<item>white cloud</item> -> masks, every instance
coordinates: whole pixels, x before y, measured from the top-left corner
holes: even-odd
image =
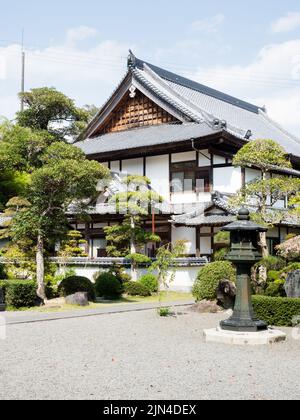
[[[225,16],[222,14],[217,14],[217,15],[210,17],[202,19],[197,20],[192,23],[191,28],[194,31],[207,33],[211,33],[216,31],[225,20]]]
[[[97,29],[86,26],[79,26],[79,27],[68,30],[67,35],[67,43],[70,44],[74,44],[78,42],[83,41],[90,38],[95,37],[99,32]]]
[[[106,40],[86,49],[81,49],[68,43],[41,49],[29,49],[26,53],[26,73],[25,84],[27,90],[35,87],[48,86],[53,86],[62,91],[75,100],[80,106],[87,103],[100,106],[109,96],[126,71],[126,58],[128,50],[128,45],[110,40]],[[17,95],[20,90],[21,67],[20,52],[20,45],[10,45],[0,49],[1,62],[5,64],[6,70],[5,78],[0,79],[0,115],[13,118],[15,112],[19,110],[19,101]]]
[[[272,28],[271,28],[273,33],[280,33],[289,32],[294,30],[300,27],[300,12],[289,12],[284,16],[280,18],[272,24]]]
[[[246,66],[223,66],[206,68],[206,69],[201,68],[196,72],[189,72],[188,76],[202,83],[256,104],[260,106],[266,105],[268,113],[272,118],[288,130],[293,131],[300,139],[300,122],[299,118],[300,100],[300,57],[294,53],[300,50],[300,39],[296,39],[288,42],[270,45],[262,48],[254,61]]]

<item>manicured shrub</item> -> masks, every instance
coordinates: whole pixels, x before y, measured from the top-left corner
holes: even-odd
[[[281,327],[284,326],[289,327],[293,326],[293,322],[295,318],[300,316],[300,299],[294,299],[278,297],[276,298],[272,297],[260,296],[252,296],[253,304],[255,312],[258,318],[266,322],[268,325]]]
[[[155,275],[148,273],[150,274],[146,274],[139,279],[139,283],[140,283],[146,287],[150,292],[151,293],[157,293],[159,289],[159,284],[158,279]]]
[[[58,291],[59,295],[64,297],[75,294],[75,293],[80,292],[87,292],[88,294],[88,298],[90,301],[94,301],[96,296],[95,295],[95,289],[93,284],[88,278],[76,276],[71,276],[73,277],[68,277],[62,280],[58,287]]]
[[[286,265],[286,261],[282,258],[274,256],[269,256],[269,257],[262,259],[258,264],[257,262],[257,266],[262,266],[266,267],[267,271],[278,271],[282,270],[285,266]]]
[[[144,285],[139,282],[129,282],[124,285],[125,289],[125,293],[130,296],[139,296],[144,297],[151,296],[151,293],[149,289]]]
[[[117,299],[122,295],[123,291],[123,286],[116,276],[115,276],[111,273],[102,273],[96,280],[95,287],[96,293],[98,297],[102,297],[106,299]]]
[[[34,281],[30,281],[16,280],[14,281],[10,280],[0,282],[0,286],[4,293],[4,300],[6,305],[17,309],[22,308],[27,308],[32,307],[36,305],[38,299],[36,293],[37,286]]]
[[[201,269],[199,273],[193,288],[193,294],[197,301],[200,301],[205,299],[209,300],[213,300],[217,297],[216,293],[220,281],[226,279],[235,282],[236,280],[236,270],[230,262],[224,261],[218,261],[207,265]]]
[[[226,260],[225,258],[229,252],[230,250],[230,248],[225,248],[225,247],[215,251],[215,252],[213,256],[213,260],[216,262],[220,261],[224,261]]]
[[[285,281],[280,280],[276,280],[276,281],[269,283],[264,293],[265,296],[274,297],[286,297],[286,294],[284,286],[285,285]]]
[[[268,272],[267,277],[267,281],[269,282],[273,282],[280,279],[281,273],[280,271],[279,271],[272,270]]]
[[[282,269],[280,273],[281,273],[282,276],[287,276],[290,272],[300,270],[300,263],[294,263],[290,264]]]

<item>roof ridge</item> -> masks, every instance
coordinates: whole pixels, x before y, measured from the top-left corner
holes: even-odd
[[[240,99],[228,94],[222,92],[210,87],[167,70],[137,58],[135,58],[134,64],[136,68],[143,70],[145,64],[149,67],[162,78],[171,82],[178,84],[182,86],[199,92],[215,98],[222,101],[246,110],[250,112],[258,114],[262,108],[248,102]]]
[[[278,123],[271,118],[270,117],[267,113],[262,110],[260,110],[259,115],[260,115],[268,122],[276,126],[282,132],[293,140],[300,145],[300,139],[298,138],[294,135],[289,132]]]
[[[214,121],[220,119],[216,115],[209,113],[191,101],[187,99],[179,93],[174,91],[166,82],[165,80],[151,69],[148,64],[144,63],[143,71],[149,74],[156,81],[162,84],[162,88],[166,90],[170,94],[183,103],[184,105],[189,107],[201,115],[203,121],[209,125],[214,129]],[[227,131],[231,133],[239,135],[242,138],[244,138],[247,131],[248,130],[234,125],[227,121],[226,122]],[[199,124],[201,121],[194,118]],[[181,111],[184,109],[182,107]],[[139,76],[142,77],[142,75]]]

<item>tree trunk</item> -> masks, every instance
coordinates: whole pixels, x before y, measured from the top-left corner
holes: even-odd
[[[262,253],[263,258],[265,258],[269,257],[269,251],[267,241],[267,234],[266,232],[262,232],[260,235],[260,242]]]
[[[44,243],[43,238],[41,234],[40,235],[39,233],[37,242],[36,261],[37,267],[36,271],[37,277],[37,282],[38,286],[37,293],[38,297],[44,302],[46,299],[45,287],[44,278]]]
[[[135,238],[134,236],[135,224],[134,217],[131,217],[131,237],[130,244],[131,254],[136,254]],[[132,260],[131,267],[131,275],[132,281],[137,281],[137,272],[135,263]]]

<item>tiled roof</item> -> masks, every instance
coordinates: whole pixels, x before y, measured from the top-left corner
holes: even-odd
[[[145,129],[147,131],[132,130],[122,133],[114,133],[76,143],[86,154],[91,154],[135,148],[138,144],[142,146],[161,144],[172,141],[185,140],[192,136],[203,135],[210,129],[214,130],[218,129],[217,121],[221,124],[219,128],[223,128],[238,138],[245,139],[247,134],[252,133],[250,140],[261,138],[270,138],[280,143],[290,155],[300,156],[300,140],[289,133],[269,118],[264,109],[252,104],[183,77],[138,59],[131,53],[129,61],[129,70],[122,82],[107,103],[102,107],[103,112],[107,112],[107,106],[114,96],[118,97],[122,84],[131,79],[131,83],[137,88],[141,88],[153,98],[165,105],[166,109],[172,111],[183,124],[183,128],[169,126]],[[87,136],[92,135],[102,114],[101,109],[87,131]],[[198,130],[191,125],[185,123],[192,122],[202,126]]]
[[[217,226],[229,224],[235,220],[239,210],[238,208],[234,208],[229,205],[229,196],[223,195],[217,192],[213,196],[211,202],[206,203],[202,208],[190,213],[177,216],[173,216],[171,222],[176,225],[181,225],[189,227],[202,226]],[[282,219],[280,223],[275,223],[275,226],[279,224],[283,226],[296,227],[300,225],[299,217],[288,212],[282,211]],[[214,206],[224,211],[224,214],[219,214],[208,211]],[[273,223],[274,217],[276,214],[277,209],[270,209],[270,223]],[[248,209],[253,213],[258,210],[254,207]]]
[[[227,131],[239,137],[244,138],[248,130],[251,130],[252,134],[251,140],[262,138],[269,138],[279,142],[285,148],[288,153],[300,156],[300,140],[290,134],[276,123],[270,119],[264,109],[248,103],[182,77],[147,63],[142,64],[142,60],[137,60],[137,67],[135,74],[139,73],[140,77],[144,78],[158,90],[164,90],[165,95],[167,92],[170,101],[177,102],[180,107],[183,102],[191,113],[198,115],[194,120],[204,119],[210,123],[215,119],[224,120],[227,124]]]
[[[88,155],[125,150],[140,147],[147,147],[161,144],[174,143],[194,138],[203,137],[216,133],[216,130],[214,130],[207,124],[185,123],[187,124],[167,124],[134,129],[120,132],[113,133],[85,140],[76,144],[84,153]]]

